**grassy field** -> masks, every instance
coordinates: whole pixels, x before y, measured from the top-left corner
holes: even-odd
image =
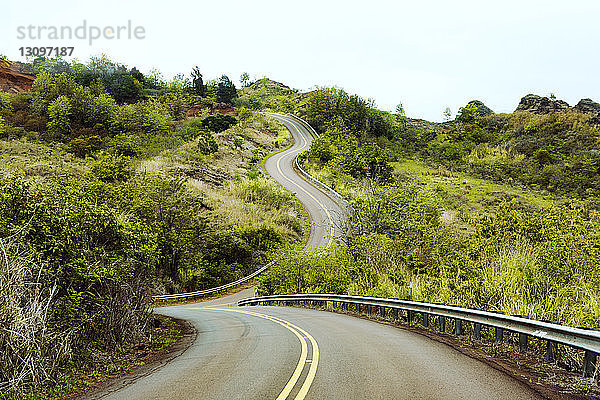
[[[464,212],[478,212],[493,211],[502,201],[515,199],[525,208],[543,209],[568,202],[568,199],[550,194],[547,192],[531,190],[514,185],[510,182],[500,183],[478,178],[461,172],[450,171],[443,167],[436,168],[414,160],[405,160],[391,163],[396,174],[415,180],[425,189],[437,192],[443,200],[446,210],[460,210]]]

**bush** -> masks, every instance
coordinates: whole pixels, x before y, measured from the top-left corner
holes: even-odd
[[[97,178],[104,182],[114,182],[125,181],[132,175],[134,171],[131,165],[131,159],[127,156],[111,154],[112,153],[99,153],[94,160],[90,162],[91,171]]]
[[[136,257],[146,241],[133,226],[124,224],[117,214],[106,208],[96,186],[76,184],[72,186],[57,184],[39,192],[15,178],[10,182],[0,179],[0,242],[7,251],[1,261],[0,276],[0,319],[2,328],[0,332],[0,382],[8,382],[8,394],[20,399],[26,387],[38,388],[43,383],[57,382],[66,366],[78,367],[92,361],[92,355],[118,350],[130,343],[134,343],[145,335],[149,314],[145,304],[145,266]]]
[[[216,114],[205,118],[202,121],[202,127],[216,133],[219,133],[228,129],[233,125],[237,124],[237,120],[234,116],[220,114]]]
[[[48,109],[49,120],[48,125],[48,130],[60,138],[69,135],[71,132],[71,123],[70,118],[72,114],[72,106],[70,101],[66,96],[62,95],[53,100]]]
[[[4,137],[7,131],[7,127],[4,120],[2,116],[0,116],[0,137]]]
[[[200,152],[205,155],[216,153],[218,150],[218,145],[212,134],[209,132],[203,130],[199,132],[198,141],[198,148]]]

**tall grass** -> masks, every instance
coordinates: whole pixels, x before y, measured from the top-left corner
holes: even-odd
[[[40,282],[41,267],[35,263],[31,256],[20,251],[14,237],[9,239],[0,239],[0,392],[7,398],[18,398],[23,384],[38,385],[54,376],[61,362],[70,352],[70,344],[67,331],[59,334],[49,331],[48,323],[49,315],[56,290],[56,286],[49,288]]]

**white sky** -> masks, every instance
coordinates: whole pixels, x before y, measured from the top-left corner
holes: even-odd
[[[304,0],[299,1],[271,0],[188,1],[175,0],[153,3],[149,0],[106,0],[90,3],[80,0],[30,1],[22,2],[8,0],[10,4],[0,6],[0,51],[14,61],[20,59],[20,46],[75,46],[75,56],[81,60],[105,52],[113,59],[146,71],[158,67],[167,78],[179,72],[188,73],[198,64],[205,78],[215,78],[225,73],[236,82],[245,70],[253,77],[266,76],[303,90],[317,86],[336,85],[361,96],[373,98],[381,109],[393,110],[402,101],[409,116],[441,121],[443,111],[448,105],[454,112],[469,100],[480,99],[496,112],[512,112],[522,96],[531,93],[546,95],[553,93],[573,106],[579,99],[588,97],[600,102],[600,0],[507,0],[497,1],[445,0],[397,1],[375,0],[352,1]],[[17,40],[17,27],[30,25],[79,26],[85,18],[88,25],[107,26],[126,25],[128,20],[146,29],[146,40],[99,40],[91,46],[84,40]]]

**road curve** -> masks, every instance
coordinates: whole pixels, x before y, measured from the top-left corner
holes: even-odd
[[[538,395],[515,380],[481,362],[468,357],[448,346],[412,332],[350,316],[307,309],[280,307],[234,307],[237,300],[252,294],[242,293],[209,302],[161,308],[157,312],[191,321],[199,332],[198,339],[185,353],[154,373],[103,397],[93,397],[113,400],[246,399],[250,400],[287,399],[358,399],[370,400],[381,399],[531,399],[542,400]],[[305,335],[304,343],[285,324],[303,329],[314,341],[318,348],[318,364],[315,366],[315,349]],[[306,393],[300,393],[313,366],[316,372]],[[295,384],[282,398],[282,393],[291,382]],[[291,381],[300,366],[300,372],[296,381]]]
[[[310,144],[314,138],[312,132],[301,123],[293,117],[271,113],[266,114],[282,123],[290,132],[294,140],[292,147],[267,159],[265,163],[265,169],[274,179],[296,196],[308,212],[311,223],[311,230],[306,246],[314,249],[330,247],[341,235],[341,231],[345,218],[344,210],[337,202],[298,175],[294,168],[294,161],[297,155],[310,147]]]
[[[89,397],[93,399],[125,400],[242,399],[270,400],[339,399],[542,399],[538,395],[515,380],[483,363],[465,356],[448,346],[411,332],[351,316],[307,309],[280,307],[236,307],[237,300],[253,296],[253,288],[213,301],[160,308],[155,312],[190,321],[198,331],[198,338],[186,352],[150,375],[139,378],[129,384]],[[271,114],[288,128],[296,141],[291,148],[268,159],[265,164],[267,172],[297,196],[309,212],[313,225],[307,245],[312,248],[324,248],[335,242],[343,212],[335,202],[297,176],[291,164],[295,155],[307,148],[312,137],[307,129],[290,117]]]

